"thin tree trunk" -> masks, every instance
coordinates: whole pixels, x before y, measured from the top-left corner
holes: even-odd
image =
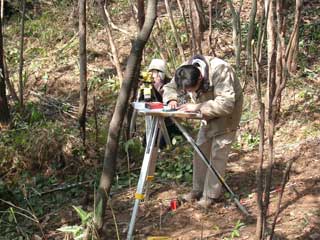
[[[263,192],[263,171],[264,155],[264,151],[265,119],[265,106],[262,100],[261,80],[260,63],[257,58],[255,54],[254,47],[253,47],[251,52],[252,54],[251,58],[252,62],[252,75],[254,79],[256,96],[259,108],[259,147],[259,165],[257,169],[256,176],[257,188],[256,199],[258,210],[257,218],[256,233],[256,239],[261,239],[263,231],[263,198],[262,200]],[[259,50],[256,51],[259,52]]]
[[[79,0],[79,51],[80,73],[80,95],[79,110],[79,114],[78,118],[80,129],[80,134],[82,138],[83,144],[85,147],[86,135],[86,120],[87,98],[87,65],[86,42],[86,0]]]
[[[138,5],[137,3],[138,12],[137,16],[139,29],[140,30],[142,29],[145,19],[144,3],[144,0],[139,0],[137,1]]]
[[[13,85],[10,81],[9,76],[9,72],[7,67],[6,60],[4,53],[4,51],[2,52],[3,60],[3,76],[5,80],[6,85],[9,90],[10,94],[14,101],[19,102],[19,99]],[[0,19],[1,17],[1,22],[2,26],[1,27],[2,31],[2,35],[3,37],[4,27],[3,19],[4,9],[4,0],[1,0],[0,5],[1,3],[0,8],[1,14]],[[3,43],[2,41],[2,45],[3,47]],[[2,40],[3,42],[3,39]]]
[[[110,123],[105,153],[102,173],[95,203],[95,213],[94,220],[98,229],[101,229],[103,225],[103,218],[107,201],[115,172],[119,138],[120,136],[123,121],[128,106],[128,102],[130,95],[137,66],[140,66],[141,62],[140,63],[144,47],[148,40],[150,35],[156,18],[157,0],[149,0],[148,2],[145,22],[142,28],[133,44],[127,63],[124,81],[120,90],[112,119]]]
[[[281,99],[281,93],[285,87],[287,80],[287,76],[286,59],[285,54],[286,48],[285,44],[286,24],[287,7],[284,0],[281,0],[277,1],[276,9],[277,17],[277,55],[276,62],[277,60],[276,67],[276,87],[274,103],[273,104],[276,108],[275,110],[277,114],[276,123],[277,121],[279,111],[280,113]]]
[[[78,0],[72,0],[72,10],[70,15],[69,16],[69,21],[73,24],[71,24],[74,29],[75,33],[76,32],[78,31],[79,21],[78,23],[79,19],[78,12],[79,14],[78,4]]]
[[[257,46],[257,50],[256,54],[257,56],[258,62],[261,62],[262,56],[262,47],[266,34],[266,30],[267,20],[269,13],[269,4],[266,8],[266,10],[262,3],[261,2],[263,1],[259,0],[261,1],[259,3],[263,5],[261,6],[262,12],[260,18],[259,24],[260,26],[258,34]]]
[[[253,37],[253,33],[255,29],[255,20],[257,9],[257,0],[252,0],[250,16],[249,24],[248,28],[247,41],[247,55],[248,61],[250,64],[251,60],[251,42]]]
[[[133,111],[134,111],[132,104],[131,103],[128,107],[127,113],[125,119],[124,125],[126,126],[126,130],[124,132],[124,140],[127,141],[131,137],[130,132],[130,127],[133,115]],[[138,29],[140,32],[142,28],[145,20],[145,10],[144,1],[142,0],[138,0],[137,17],[138,15],[137,20]],[[139,85],[139,81],[138,81],[140,73],[140,66],[141,65],[137,66],[136,71],[134,75],[133,80],[131,95],[130,103],[136,101],[136,98]],[[136,61],[141,63],[143,55],[140,56],[142,57]],[[152,33],[150,36],[152,40]]]
[[[138,22],[138,15],[137,17],[138,13],[138,10],[133,1],[131,0],[129,0],[131,8],[132,15],[133,19],[137,20],[134,22],[136,23],[135,26],[138,33],[140,30],[140,28]]]
[[[130,36],[130,33],[124,29],[121,28],[115,25],[112,20],[110,16],[108,11],[104,12],[106,13],[106,16],[108,20],[109,24],[109,26],[113,29],[118,31],[128,36]],[[105,9],[107,9],[106,7]]]
[[[10,120],[10,116],[9,107],[6,95],[6,88],[4,72],[3,55],[4,51],[3,46],[2,25],[2,19],[0,19],[0,131],[1,129],[1,125],[4,124],[8,124]]]
[[[303,6],[303,0],[296,0],[295,15],[294,26],[290,38],[286,52],[287,64],[287,66],[289,73],[293,74],[296,72],[297,68],[297,60],[299,45],[298,47],[299,37],[299,29],[301,18],[301,14]]]
[[[1,4],[0,2],[1,6],[1,10],[0,8],[1,13],[0,14],[1,14],[0,18],[1,16],[1,23],[3,24],[4,8],[4,0],[1,0]]]
[[[190,26],[192,39],[192,43],[191,54],[194,55],[197,51],[196,41],[194,25],[193,21],[192,6],[192,2],[190,2],[194,0],[187,0],[188,2],[188,7],[190,22]]]
[[[274,19],[275,15],[275,11],[274,0],[270,0],[270,4],[269,11],[267,27],[267,38],[268,46],[267,44],[268,58],[268,66],[267,89],[267,100],[268,106],[267,113],[267,124],[268,134],[267,132],[268,140],[268,161],[266,183],[264,193],[265,194],[264,199],[264,204],[265,208],[264,215],[267,216],[267,209],[269,208],[270,192],[272,179],[272,175],[274,160],[273,147],[274,125],[274,120],[273,122],[274,116],[273,105],[272,105],[274,97],[275,88],[276,68],[276,45],[275,24]],[[265,227],[267,223],[266,221],[267,217],[265,217],[264,222]]]
[[[158,37],[165,47],[166,46],[170,44],[168,43],[167,42],[166,35],[164,31],[161,26],[162,26],[159,17],[156,21],[156,26],[159,32]],[[164,48],[167,54],[168,58],[165,59],[169,59],[174,67],[175,69],[176,63],[175,53],[169,48],[166,47]]]
[[[203,7],[202,0],[192,0],[191,6],[192,22],[195,36],[196,46],[198,53],[202,54],[202,49],[201,42],[202,44],[203,34],[205,30],[206,30],[208,26],[206,21],[205,18],[205,13]]]
[[[243,1],[241,1],[239,11],[236,11],[231,0],[228,0],[227,2],[231,11],[232,15],[233,36],[233,42],[235,54],[236,62],[236,68],[239,69],[240,67],[241,55],[240,57],[241,51],[241,30],[240,25],[241,25],[240,21],[240,17],[241,9]]]
[[[185,62],[186,61],[183,48],[181,44],[181,42],[176,29],[173,18],[170,6],[168,0],[164,0],[165,4],[169,19],[169,22],[171,26],[176,43],[180,53],[183,62]]]
[[[260,115],[259,124],[259,132],[260,136],[259,151],[259,165],[257,171],[257,203],[258,211],[257,215],[256,234],[256,239],[259,240],[264,239],[265,232],[266,228],[266,222],[267,212],[264,201],[263,197],[265,193],[264,182],[265,177],[264,170],[264,146],[265,142],[264,138],[265,132],[265,117],[266,113],[265,106],[266,104],[262,101],[261,86],[261,71],[260,71],[262,59],[262,48],[265,36],[267,22],[269,18],[270,1],[266,1],[264,6],[262,6],[263,9],[260,21],[260,26],[258,36],[257,47],[256,52],[253,47],[252,61],[255,61],[255,65],[256,77],[256,81],[255,85],[259,104],[259,117]]]
[[[277,0],[275,7],[271,1],[270,9],[270,13],[275,13],[276,21],[276,29],[271,27],[268,29],[268,33],[270,36],[270,48],[268,52],[271,52],[271,48],[273,48],[274,55],[276,55],[276,57],[269,55],[270,56],[269,60],[273,63],[268,66],[272,67],[272,74],[270,78],[269,88],[268,111],[268,147],[269,169],[266,182],[265,203],[266,210],[268,210],[270,195],[270,191],[272,175],[272,171],[274,163],[274,141],[275,127],[278,116],[280,111],[281,95],[282,92],[285,87],[287,80],[286,66],[285,55],[285,48],[286,12],[287,8],[285,0]],[[272,227],[271,238],[272,240],[272,237],[276,222],[276,220],[279,214],[282,196],[279,197],[278,207],[276,211],[275,221]],[[274,20],[274,16],[268,23],[272,25],[271,26],[275,24]],[[287,169],[284,174],[285,175],[289,173],[291,166]],[[286,180],[284,180],[282,188],[282,194],[284,189]],[[276,66],[273,66],[274,58],[276,62]],[[276,74],[274,78],[273,76],[274,68]]]
[[[20,38],[20,54],[19,73],[19,92],[20,106],[22,110],[24,105],[23,99],[24,85],[23,74],[24,56],[23,58],[24,46],[24,29],[25,19],[25,15],[26,7],[25,9],[26,0],[21,0],[21,19]]]
[[[214,44],[212,41],[212,34],[213,30],[212,26],[213,22],[212,17],[213,12],[212,14],[213,1],[215,0],[210,0],[209,3],[209,27],[208,40],[208,44],[210,47],[210,53],[208,53],[214,56],[216,56],[215,50],[216,40]]]
[[[3,76],[5,80],[6,85],[9,90],[10,94],[14,101],[19,102],[19,99],[13,85],[10,81],[8,68],[6,63],[6,59],[4,54],[5,54],[3,50],[2,54],[3,58]],[[0,4],[1,14],[0,19],[1,17],[1,23],[2,35],[3,37],[4,27],[3,19],[4,7],[4,0],[1,0]],[[2,45],[3,47],[3,43],[2,41]],[[3,42],[3,39],[2,40]]]
[[[94,115],[95,131],[95,138],[96,146],[98,146],[98,140],[99,132],[98,117],[97,108],[96,95],[94,95],[93,98],[93,109]]]
[[[10,94],[14,101],[18,102],[19,104],[19,99],[14,87],[14,86],[11,82],[9,77],[9,73],[5,58],[4,56],[3,58],[4,74],[5,81],[8,89],[9,89]]]
[[[272,177],[274,161],[274,140],[275,114],[273,102],[275,93],[276,65],[276,43],[275,24],[274,20],[275,14],[275,8],[273,0],[270,0],[270,4],[269,11],[267,27],[267,38],[268,46],[267,44],[268,60],[268,67],[267,90],[268,94],[267,116],[267,126],[268,134],[267,132],[268,144],[268,159],[266,180],[264,192],[264,215],[263,228],[265,232],[267,224],[267,218],[270,199],[270,192],[272,181]]]
[[[165,55],[162,51],[163,48],[161,48],[159,43],[156,37],[152,34],[151,36],[151,40],[153,44],[154,44],[162,59],[167,59]]]
[[[112,59],[116,69],[120,84],[121,86],[123,79],[123,74],[121,69],[121,65],[119,60],[117,48],[115,45],[110,27],[109,20],[107,16],[109,15],[107,10],[105,1],[101,0],[98,1],[98,2],[100,14],[102,17],[104,21],[109,42],[111,49],[112,55]]]
[[[178,6],[183,19],[184,24],[187,37],[187,41],[189,44],[190,49],[192,49],[192,44],[189,34],[188,26],[185,13],[184,14],[185,7],[182,5],[180,0],[177,0]]]

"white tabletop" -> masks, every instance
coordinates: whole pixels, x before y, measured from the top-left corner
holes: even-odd
[[[176,110],[178,111],[165,111],[162,109],[149,109],[145,107],[145,103],[143,102],[133,102],[133,107],[140,113],[147,115],[165,117],[170,117],[183,118],[198,119],[202,119],[202,114],[198,112],[187,112]]]

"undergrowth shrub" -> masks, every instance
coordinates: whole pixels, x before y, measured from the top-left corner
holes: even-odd
[[[66,131],[64,127],[61,123],[53,122],[44,122],[39,124],[28,126],[24,126],[23,128],[13,129],[3,133],[0,137],[0,168],[4,171],[8,171],[12,170],[19,171],[31,170],[47,168],[51,168],[58,169],[64,167],[65,163],[65,159],[72,157],[74,150],[78,148],[81,143],[78,139],[73,137],[71,133]]]

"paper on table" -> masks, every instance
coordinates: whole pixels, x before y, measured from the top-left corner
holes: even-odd
[[[193,112],[175,111],[164,111],[164,109],[151,109],[145,108],[145,103],[143,102],[133,102],[133,107],[140,113],[147,115],[159,116],[164,117],[170,117],[187,118],[191,118],[200,119],[202,118],[202,114],[198,112]]]

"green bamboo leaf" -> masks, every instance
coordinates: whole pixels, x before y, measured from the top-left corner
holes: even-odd
[[[89,213],[85,211],[82,208],[74,206],[72,207],[75,209],[79,216],[81,220],[82,224],[85,224],[92,215],[92,213]]]

